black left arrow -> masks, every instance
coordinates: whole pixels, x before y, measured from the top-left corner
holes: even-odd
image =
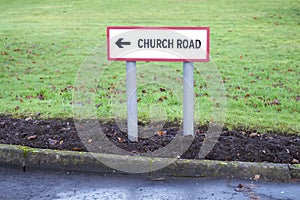
[[[120,48],[124,48],[123,45],[129,45],[132,43],[128,42],[123,42],[123,39],[125,38],[119,38],[116,42],[115,44]]]

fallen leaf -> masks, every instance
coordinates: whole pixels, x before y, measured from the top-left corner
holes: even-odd
[[[262,199],[258,196],[252,195],[250,197],[251,200],[260,200]]]
[[[89,92],[91,92],[95,93],[97,90],[95,88],[91,88],[90,90],[89,88]],[[114,90],[114,86],[112,87],[108,87],[108,90]]]
[[[123,142],[123,139],[120,137],[118,137],[118,141],[121,142]]]
[[[260,179],[260,175],[258,174],[257,173],[254,177],[254,181],[255,179],[256,181]]]
[[[24,98],[29,99],[33,98],[33,96],[29,95]]]
[[[162,130],[156,132],[156,134],[160,136],[161,136],[167,133],[167,131],[160,131]]]
[[[95,107],[98,108],[102,106],[102,103],[98,103],[100,104],[96,104]],[[71,106],[73,103],[74,102],[70,102]]]
[[[163,177],[153,177],[155,178],[150,178],[151,181],[163,181],[167,178]]]
[[[168,98],[165,96],[163,96],[159,98],[158,101],[162,102],[163,101]]]
[[[240,183],[239,185],[238,183],[238,185],[234,190],[238,192],[241,192],[246,193],[250,191],[250,188],[249,187],[244,185]]]
[[[41,100],[44,100],[45,98],[46,97],[42,94],[38,94],[38,98]]]
[[[66,131],[68,129],[66,127],[62,127],[59,131],[61,132],[62,131]]]
[[[292,161],[293,164],[299,164],[299,160],[294,158]]]
[[[32,117],[29,117],[25,118],[25,121],[29,121],[32,120]]]
[[[12,56],[10,56],[9,59],[11,61],[15,61],[15,58]]]
[[[257,137],[258,135],[258,133],[252,133],[249,135],[252,139],[252,137]]]
[[[27,140],[33,140],[37,138],[37,135],[31,135],[33,136],[29,136],[28,135]]]
[[[21,107],[17,106],[16,105],[15,110],[19,110],[20,108]]]
[[[58,141],[54,139],[49,138],[48,141],[50,145],[56,145]]]
[[[246,94],[244,98],[247,98],[251,96],[250,94]]]
[[[162,92],[166,91],[166,89],[162,88],[160,88],[161,93]]]
[[[88,143],[91,144],[93,140],[92,139],[88,139]]]
[[[74,151],[82,151],[83,149],[84,148],[74,147],[71,149]]]
[[[0,127],[3,128],[4,128],[6,123],[4,122],[0,122]]]
[[[271,102],[271,105],[280,105],[280,103],[278,99],[277,98],[275,99]]]
[[[300,96],[298,96],[294,99],[297,101],[300,101]]]

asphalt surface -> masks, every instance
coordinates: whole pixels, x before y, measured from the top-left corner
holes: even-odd
[[[157,199],[171,200],[175,199],[186,199],[190,200],[197,199],[209,199],[213,200],[218,199],[222,200],[233,199],[272,199],[289,200],[294,199],[296,200],[300,198],[300,183],[268,183],[250,180],[215,179],[183,178],[146,177],[125,175],[127,176],[99,175],[93,174],[58,171],[28,171],[24,172],[20,169],[14,169],[6,167],[0,167],[0,199],[4,200],[9,199],[64,199],[68,200],[79,199],[121,200],[140,199],[148,200]]]

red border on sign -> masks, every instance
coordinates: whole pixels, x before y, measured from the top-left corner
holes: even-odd
[[[139,26],[110,26],[108,27],[107,28],[107,58],[108,60],[125,61],[156,61],[175,62],[209,62],[210,46],[210,28],[208,27],[157,27],[153,26],[149,27]],[[206,58],[204,59],[182,59],[154,58],[112,58],[110,55],[110,49],[109,30],[111,29],[149,29],[153,30],[157,29],[157,30],[161,29],[180,30],[206,30],[207,32],[207,46],[206,53],[207,51]]]

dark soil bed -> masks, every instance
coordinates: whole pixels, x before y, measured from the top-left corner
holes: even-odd
[[[296,164],[300,162],[300,137],[297,135],[277,133],[266,133],[262,134],[254,131],[236,130],[228,130],[224,129],[213,149],[206,155],[205,159],[228,161],[268,162],[279,163],[287,163]],[[87,138],[87,142],[83,142],[77,131],[73,120],[66,120],[54,119],[46,120],[27,118],[19,119],[15,119],[8,116],[0,116],[0,143],[5,144],[25,145],[31,147],[51,149],[79,151],[88,151],[85,144],[92,144],[97,142],[97,137],[93,137]],[[178,127],[168,123],[162,130],[154,130],[150,137],[139,138],[138,142],[130,142],[127,138],[127,134],[114,123],[110,123],[102,124],[99,122],[106,137],[117,146],[129,152],[137,153],[145,153],[157,150],[165,146],[171,142],[178,132]],[[195,138],[185,153],[181,155],[181,158],[198,159],[198,154],[202,144],[206,137],[207,127],[198,127],[195,131]]]

